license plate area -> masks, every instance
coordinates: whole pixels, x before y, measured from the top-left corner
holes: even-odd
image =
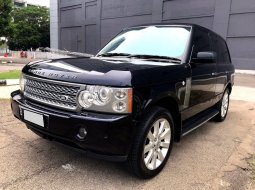
[[[45,122],[44,115],[36,112],[31,111],[24,109],[23,111],[23,115],[24,121],[27,121],[28,122],[44,128],[45,126]]]

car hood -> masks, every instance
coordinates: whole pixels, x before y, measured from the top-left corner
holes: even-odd
[[[43,61],[32,62],[28,64],[23,68],[22,72],[26,75],[48,79],[75,83],[86,84],[100,85],[113,86],[121,86],[119,87],[130,86],[150,85],[156,83],[163,82],[172,78],[174,79],[176,75],[183,75],[183,69],[184,65],[165,62],[152,61],[137,59],[132,59],[100,58],[66,58],[64,59],[59,59]]]

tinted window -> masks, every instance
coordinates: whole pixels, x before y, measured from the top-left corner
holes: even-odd
[[[200,52],[205,52],[212,51],[211,47],[210,40],[208,33],[208,32],[201,30],[196,29],[195,32],[194,38],[194,42],[193,45],[194,43],[193,49],[192,58],[197,58],[197,53]]]
[[[214,50],[217,54],[217,62],[220,64],[226,64],[230,63],[230,59],[227,46],[224,40],[223,40],[217,36],[213,35],[212,34],[211,40],[212,38],[212,42],[213,52]]]
[[[99,54],[110,53],[119,53],[134,54],[151,55],[168,56],[178,58],[182,58],[185,53],[190,36],[190,32],[191,28],[187,27],[180,27],[158,26],[150,26],[148,27],[143,27],[133,28],[126,30],[117,36],[100,51]]]

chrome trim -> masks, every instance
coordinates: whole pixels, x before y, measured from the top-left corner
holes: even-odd
[[[29,97],[25,95],[26,97],[27,98],[35,101],[46,105],[49,105],[56,108],[61,108],[67,110],[76,111],[78,106],[78,105],[74,108],[68,108],[67,106],[63,106],[50,103],[45,102],[38,99]]]
[[[182,136],[184,136],[193,131],[200,127],[211,119],[216,116],[219,112],[216,113],[208,119],[203,122],[199,124],[195,127],[188,131],[182,134]]]
[[[61,81],[58,81],[50,79],[46,79],[32,76],[24,74],[22,75],[26,78],[32,78],[32,79],[44,81],[49,82],[56,84],[64,85],[73,86],[77,87],[86,86],[85,84],[73,83]]]
[[[26,95],[26,90],[24,90],[24,93],[25,97],[31,100],[33,100],[42,104],[52,106],[50,107],[60,108],[64,110],[74,111],[79,112],[83,109],[82,108],[79,104],[78,101],[78,97],[81,91],[85,89],[86,85],[84,84],[80,84],[67,82],[51,80],[49,79],[45,79],[37,77],[30,76],[25,74],[23,74],[24,78],[37,80],[37,81],[41,82],[45,82],[55,85],[53,84],[59,85],[63,85],[69,87],[78,87],[79,89],[76,95],[75,100],[76,105],[75,108],[72,108],[67,106],[59,105],[43,101],[36,98],[32,98]]]
[[[188,108],[189,106],[190,97],[191,91],[192,78],[186,78],[186,84],[185,91],[184,106],[183,104],[184,108]]]

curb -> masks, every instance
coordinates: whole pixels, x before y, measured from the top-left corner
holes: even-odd
[[[4,80],[0,80],[0,86],[8,86],[19,85],[19,79],[8,79]]]
[[[235,72],[237,74],[242,74],[251,75],[255,75],[255,70],[242,70],[236,69]]]
[[[3,64],[13,63],[13,61],[11,60],[0,60],[0,63]]]

